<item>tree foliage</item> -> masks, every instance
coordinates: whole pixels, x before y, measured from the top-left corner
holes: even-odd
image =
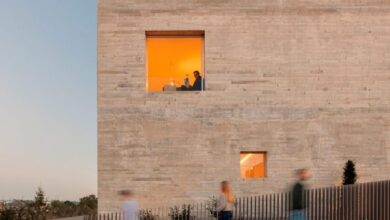
[[[8,204],[3,204],[0,208],[0,220],[42,220],[60,218],[84,215],[89,215],[97,213],[97,197],[94,195],[90,195],[80,198],[80,200],[75,202],[71,201],[64,201],[54,200],[49,203],[43,190],[40,186],[36,192],[34,200],[30,201],[20,200],[14,200]]]
[[[348,160],[345,165],[343,175],[343,185],[348,185],[356,183],[357,179],[357,173],[356,175],[355,165],[353,161],[349,160]]]

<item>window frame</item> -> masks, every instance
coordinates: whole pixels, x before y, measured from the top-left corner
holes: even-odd
[[[241,177],[241,162],[240,165],[240,179],[245,180],[262,180],[268,177],[268,152],[266,151],[240,151],[239,153],[241,157],[241,154],[263,154],[264,156],[264,176],[262,177]]]
[[[197,37],[201,38],[202,42],[202,49],[201,47],[202,53],[201,68],[200,72],[204,74],[203,75],[202,89],[197,91],[172,91],[175,92],[196,92],[194,93],[200,92],[204,92],[206,89],[206,85],[205,87],[206,81],[205,60],[205,31],[203,30],[149,30],[145,31],[145,51],[144,55],[145,65],[145,88],[146,92],[151,93],[168,93],[170,92],[158,91],[149,91],[148,88],[149,71],[148,68],[148,50],[147,39],[150,38],[167,38],[169,37],[174,38]]]

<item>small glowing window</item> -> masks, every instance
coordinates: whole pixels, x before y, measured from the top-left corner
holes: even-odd
[[[203,69],[203,57],[204,31],[147,31],[146,34],[146,87],[147,91],[190,91],[205,90],[205,75]]]
[[[261,178],[265,177],[266,156],[266,152],[241,152],[240,155],[240,174],[241,178]]]

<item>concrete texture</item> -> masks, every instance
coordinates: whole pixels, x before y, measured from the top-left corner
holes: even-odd
[[[247,0],[141,0],[100,0],[98,18],[98,188],[99,212],[119,209],[116,192],[121,189],[133,189],[144,208],[203,200],[216,193],[221,180],[231,180],[236,195],[248,195],[286,190],[292,180],[292,173],[296,168],[309,167],[313,174],[311,185],[315,187],[341,184],[342,166],[349,159],[356,161],[360,182],[379,180],[390,178],[390,2],[381,0],[346,0],[342,1],[308,0],[285,1]],[[205,66],[207,91],[199,92],[151,93],[145,90],[145,34],[146,30],[205,30]],[[240,179],[239,151],[264,151],[268,153],[267,178],[254,180]]]

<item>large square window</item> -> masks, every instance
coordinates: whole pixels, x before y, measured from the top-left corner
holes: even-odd
[[[204,58],[204,31],[147,31],[146,34],[146,86],[147,91],[197,91],[205,89],[205,81],[204,66],[203,62]]]
[[[265,177],[266,171],[265,173],[266,163],[266,153],[264,152],[241,152],[240,155],[240,174],[241,178],[261,178]]]

